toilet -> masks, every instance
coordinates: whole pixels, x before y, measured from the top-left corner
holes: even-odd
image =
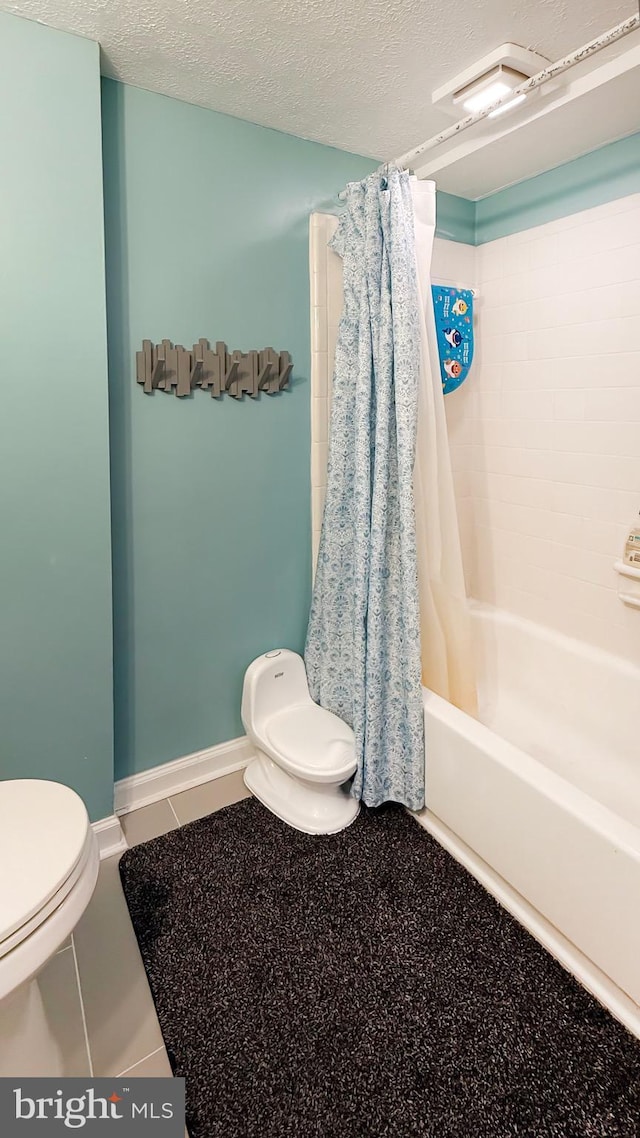
[[[0,1077],[59,1076],[63,1074],[61,1054],[46,1017],[37,981],[37,975],[68,938],[81,917],[94,891],[99,867],[99,852],[83,801],[73,790],[59,783],[32,779],[0,781],[0,1008]]]
[[[257,753],[246,769],[244,777],[245,785],[269,810],[295,829],[313,834],[334,833],[350,825],[359,814],[359,802],[350,796],[348,784],[357,767],[352,729],[336,715],[318,706],[310,697],[304,663],[300,656],[288,649],[276,649],[254,660],[245,672],[241,713],[244,728]]]

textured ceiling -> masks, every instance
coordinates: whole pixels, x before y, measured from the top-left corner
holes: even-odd
[[[634,12],[635,0],[459,0],[456,5],[421,0],[178,0],[0,0],[0,8],[101,42],[104,73],[117,79],[310,139],[375,158],[392,159],[453,121],[430,106],[430,92],[503,42],[512,41],[555,60]]]

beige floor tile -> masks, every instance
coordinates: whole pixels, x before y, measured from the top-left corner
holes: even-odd
[[[117,856],[102,861],[96,891],[74,934],[84,1006],[95,1076],[114,1076],[137,1063],[164,1045],[135,936],[120,883]]]
[[[240,770],[219,778],[214,779],[173,796],[170,800],[181,825],[204,816],[251,795],[243,783],[244,770]]]
[[[166,1077],[174,1077],[172,1072],[166,1050],[163,1045],[159,1050],[148,1056],[140,1062],[136,1064],[128,1070],[122,1072],[121,1077]]]
[[[120,1077],[173,1077],[167,1054],[164,1047],[140,1062],[127,1071],[124,1071]],[[185,1127],[185,1138],[189,1138],[189,1133]]]
[[[51,1028],[58,1042],[62,1052],[64,1077],[85,1077],[91,1074],[86,1045],[80,998],[77,982],[73,950],[69,947],[65,951],[57,953],[51,960],[39,976],[39,986]]]
[[[130,847],[144,842],[161,835],[177,827],[176,819],[166,799],[123,815],[120,819],[123,831]]]

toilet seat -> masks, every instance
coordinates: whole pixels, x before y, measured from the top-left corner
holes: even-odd
[[[48,900],[46,904],[27,921],[11,934],[0,941],[0,959],[24,941],[45,922],[47,918],[61,906],[85,873],[94,854],[95,839],[90,827],[87,833],[84,849],[81,858],[72,872],[57,892]]]
[[[268,718],[264,726],[265,738],[265,749],[289,772],[312,782],[343,782],[352,775],[356,767],[353,731],[343,720],[309,700],[279,712]]]
[[[10,868],[0,876],[0,959],[33,933],[64,901],[86,870],[94,850],[94,838],[84,803],[73,790],[60,784],[41,780],[8,780],[0,783],[0,865]]]

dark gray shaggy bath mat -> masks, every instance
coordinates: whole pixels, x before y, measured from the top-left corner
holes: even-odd
[[[120,863],[123,885],[175,1074],[186,1077],[190,1138],[409,1138],[501,1138],[505,1136],[635,1138],[640,1132],[640,1047],[407,813],[394,806],[364,812],[353,826],[336,836],[310,837],[288,828],[251,798],[126,852]]]

